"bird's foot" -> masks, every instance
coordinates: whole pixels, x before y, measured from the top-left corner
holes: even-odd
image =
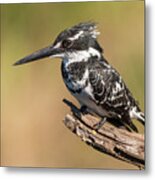
[[[87,107],[83,105],[82,107],[81,105],[80,112],[84,115],[88,113],[87,111]]]
[[[105,116],[104,118],[103,118],[97,123],[93,126],[94,130],[98,130],[103,126],[107,119]]]

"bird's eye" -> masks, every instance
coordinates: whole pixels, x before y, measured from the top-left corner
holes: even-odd
[[[71,47],[72,43],[72,41],[67,39],[68,40],[63,40],[62,45],[63,48],[67,48]]]

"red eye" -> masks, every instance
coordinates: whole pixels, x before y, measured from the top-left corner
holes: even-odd
[[[67,48],[71,47],[72,43],[72,41],[70,40],[63,40],[62,45],[63,48]]]

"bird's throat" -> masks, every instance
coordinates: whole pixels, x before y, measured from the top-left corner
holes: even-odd
[[[63,58],[63,61],[66,67],[72,63],[83,62],[87,62],[90,58],[91,57],[97,57],[95,58],[99,60],[101,57],[101,55],[99,51],[91,47],[87,50],[83,50],[77,51],[66,52]]]

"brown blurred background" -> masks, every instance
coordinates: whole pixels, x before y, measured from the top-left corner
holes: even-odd
[[[135,98],[139,101],[140,107],[144,110],[144,1],[131,1],[129,2],[95,2],[73,3],[55,3],[33,4],[6,4],[1,5],[1,106],[1,125],[2,135],[1,140],[2,166],[24,166],[47,167],[78,168],[86,168],[135,169],[135,167],[124,162],[120,161],[101,153],[86,145],[66,128],[62,122],[66,114],[69,113],[69,108],[62,102],[62,98],[66,98],[77,104],[76,101],[67,90],[62,80],[60,68],[61,60],[57,59],[52,60],[48,59],[16,67],[11,66],[14,62],[36,50],[46,46],[53,42],[59,32],[66,28],[83,21],[93,20],[98,23],[100,32],[99,41],[104,49],[104,55],[108,60],[121,74]],[[139,123],[134,121],[142,133],[143,129]]]

